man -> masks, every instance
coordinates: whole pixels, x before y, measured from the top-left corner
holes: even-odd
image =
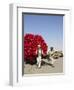
[[[51,64],[53,65],[55,61],[53,58],[54,48],[52,47],[50,47],[50,51],[48,52],[50,61]]]
[[[41,45],[38,45],[37,56],[37,65],[39,69],[41,67],[42,57],[43,52],[41,48]]]

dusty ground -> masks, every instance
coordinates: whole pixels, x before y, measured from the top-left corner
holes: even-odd
[[[62,73],[63,71],[63,58],[59,58],[58,60],[57,58],[54,64],[54,67],[53,67],[50,65],[44,64],[46,65],[42,65],[40,69],[37,68],[37,65],[35,65],[25,64],[24,69],[24,74],[33,74],[46,73]]]

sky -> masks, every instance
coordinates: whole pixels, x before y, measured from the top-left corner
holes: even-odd
[[[62,50],[63,50],[63,16],[61,15],[43,15],[29,14],[24,14],[23,18],[24,20],[24,34],[28,33],[37,34],[41,35],[47,44],[48,46],[48,50],[52,45],[55,49]]]

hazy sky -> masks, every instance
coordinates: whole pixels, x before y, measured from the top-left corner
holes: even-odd
[[[24,14],[24,19],[23,17],[24,21],[24,34],[27,33],[39,34],[42,35],[42,36],[46,42],[49,48],[52,46],[56,48],[57,49],[62,50],[63,46],[63,16],[57,15],[40,15],[28,14]]]

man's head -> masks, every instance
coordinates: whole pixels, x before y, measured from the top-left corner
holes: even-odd
[[[38,47],[41,47],[41,45],[38,45]]]
[[[38,48],[41,48],[41,45],[39,43]]]
[[[55,49],[52,47],[50,47],[50,51],[53,51]]]

